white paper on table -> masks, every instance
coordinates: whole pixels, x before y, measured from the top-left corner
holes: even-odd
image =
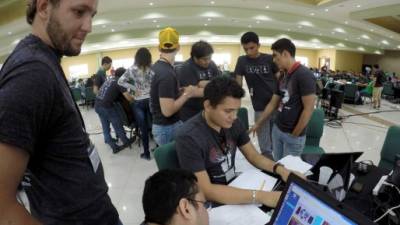
[[[278,162],[285,166],[285,168],[289,169],[290,170],[300,172],[300,173],[304,174],[312,168],[312,165],[303,161],[299,156],[297,156],[287,155],[287,156],[279,160]]]
[[[225,205],[212,209],[209,213],[209,217],[210,225],[265,225],[270,220],[270,216],[254,205]]]
[[[272,190],[274,186],[277,181],[277,179],[264,173],[259,170],[253,169],[255,170],[250,170],[246,171],[239,175],[236,179],[232,181],[229,185],[230,186],[243,189],[256,190],[260,190],[262,186],[263,186],[262,190],[267,191],[272,191]]]

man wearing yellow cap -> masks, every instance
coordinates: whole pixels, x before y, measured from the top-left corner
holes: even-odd
[[[173,140],[174,132],[181,123],[178,112],[184,103],[194,95],[195,88],[190,85],[186,87],[179,87],[174,68],[174,64],[175,56],[179,50],[179,35],[176,30],[168,26],[159,33],[159,43],[160,59],[151,67],[155,74],[152,80],[150,95],[151,100],[150,105],[153,116],[153,123],[152,132],[155,140],[158,145],[163,145],[168,143]]]

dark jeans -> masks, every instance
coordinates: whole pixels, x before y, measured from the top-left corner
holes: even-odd
[[[150,118],[147,117],[151,116],[149,105],[149,99],[144,99],[142,100],[138,100],[133,102],[132,107],[133,111],[135,115],[135,120],[141,132],[141,136],[143,144],[144,152],[146,155],[150,155],[149,148],[149,132],[150,128],[148,122]]]
[[[111,123],[116,133],[117,137],[121,139],[124,144],[128,143],[128,139],[125,132],[122,121],[119,116],[115,108],[114,107],[108,108],[103,107],[95,105],[95,110],[97,114],[98,114],[101,122],[105,142],[113,147],[113,145],[115,145],[112,140],[110,132],[110,123]]]

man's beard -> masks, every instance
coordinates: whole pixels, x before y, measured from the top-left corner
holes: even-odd
[[[53,12],[50,17],[49,22],[46,28],[46,30],[49,36],[50,40],[53,44],[53,47],[57,50],[62,54],[68,56],[75,56],[80,54],[81,49],[74,49],[71,44],[71,39],[69,39],[68,34],[63,30],[61,25],[60,23],[55,16]]]

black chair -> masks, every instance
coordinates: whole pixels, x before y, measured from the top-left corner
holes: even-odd
[[[344,87],[344,101],[345,103],[349,103],[354,104],[356,99],[356,95],[358,90],[358,86],[354,84],[345,84]]]

